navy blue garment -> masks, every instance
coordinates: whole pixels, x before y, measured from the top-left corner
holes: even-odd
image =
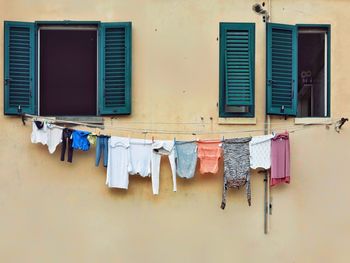
[[[72,134],[73,143],[72,145],[73,149],[86,151],[89,150],[90,146],[90,144],[87,138],[90,133],[85,131],[75,130]]]
[[[98,138],[97,136],[96,147],[96,160],[95,165],[98,166],[99,166],[100,161],[102,153],[103,155],[103,163],[104,167],[107,167],[108,159],[108,141],[109,137],[107,136],[99,136]]]
[[[68,147],[67,151],[68,157],[67,161],[70,162],[72,162],[73,155],[72,140],[71,136],[73,131],[67,128],[64,128],[62,134],[62,142],[61,157],[61,161],[64,161],[65,157],[65,154],[67,145],[68,143]]]

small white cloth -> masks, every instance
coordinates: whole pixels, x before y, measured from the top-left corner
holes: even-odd
[[[113,136],[109,139],[108,146],[108,162],[107,171],[106,184],[111,188],[117,188],[128,189],[129,179],[129,172],[131,171],[130,162],[130,148],[129,150],[130,145],[129,138],[126,138]]]
[[[32,125],[31,142],[34,143],[41,143],[48,146],[49,153],[52,154],[55,152],[56,148],[62,141],[62,128],[52,124],[43,123],[43,126],[40,130],[37,126],[33,120]]]
[[[271,135],[265,135],[261,136],[257,136],[253,137],[249,144],[250,152],[250,167],[253,169],[261,168],[265,169],[269,169],[271,166],[271,139],[275,136]]]
[[[167,155],[170,163],[172,173],[173,187],[173,191],[177,191],[176,180],[176,171],[175,154],[174,141],[162,141],[156,140],[152,145],[152,162],[151,160],[152,166],[152,188],[154,196],[159,194],[159,184],[160,170],[160,166],[161,156],[163,155]]]
[[[130,139],[130,163],[131,169],[130,174],[138,174],[143,177],[146,177],[151,175],[151,167],[152,145],[152,141],[150,140],[138,139]]]

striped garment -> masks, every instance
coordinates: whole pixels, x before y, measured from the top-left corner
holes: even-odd
[[[250,161],[249,142],[251,141],[251,137],[242,138],[228,139],[224,140],[223,146],[224,154],[224,183],[221,208],[224,209],[226,205],[226,197],[228,188],[238,188],[242,186],[246,185],[246,190],[247,198],[249,206],[251,205],[251,200],[250,177]]]

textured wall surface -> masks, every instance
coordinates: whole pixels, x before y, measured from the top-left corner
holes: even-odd
[[[51,156],[45,146],[30,144],[31,125],[23,126],[18,118],[6,117],[0,114],[1,135],[0,140],[0,257],[3,262],[167,262],[349,262],[350,210],[349,178],[347,164],[350,157],[350,125],[346,124],[340,134],[323,126],[314,126],[291,134],[292,180],[291,185],[282,185],[271,190],[273,207],[269,235],[263,234],[263,201],[264,193],[263,176],[254,172],[252,176],[252,206],[248,208],[244,189],[230,191],[226,209],[221,211],[222,168],[217,175],[196,175],[194,180],[178,179],[178,193],[172,192],[170,165],[166,159],[162,160],[161,171],[160,196],[152,196],[150,178],[131,177],[129,191],[108,189],[105,185],[105,168],[94,168],[94,149],[87,153],[75,152],[72,164],[59,161],[60,148]],[[132,116],[105,120],[106,125],[171,130],[237,131],[224,137],[262,134],[263,131],[252,133],[236,133],[241,129],[264,129],[265,77],[265,27],[261,18],[253,13],[251,7],[256,1],[222,0],[183,1],[157,0],[102,1],[0,0],[0,20],[26,21],[47,20],[66,20],[131,21],[133,25]],[[219,22],[256,22],[255,100],[256,104],[256,125],[218,125],[218,88]],[[302,23],[320,23],[331,24],[331,114],[333,119],[350,115],[349,34],[348,1],[331,1],[271,0],[272,22],[293,24]],[[292,129],[303,127],[294,123],[294,118],[274,118],[271,125],[273,130],[288,127]],[[111,129],[112,134],[143,138],[142,134],[121,132]],[[207,138],[211,136],[196,136],[176,135],[176,139]],[[3,80],[3,52],[0,52],[0,79]],[[154,135],[156,139],[171,139],[174,135]],[[0,27],[0,50],[3,50],[3,27]],[[0,92],[0,111],[3,112],[3,92]]]

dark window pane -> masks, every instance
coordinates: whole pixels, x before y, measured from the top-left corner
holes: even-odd
[[[41,30],[40,37],[40,115],[96,115],[97,81],[97,31],[93,30]]]

